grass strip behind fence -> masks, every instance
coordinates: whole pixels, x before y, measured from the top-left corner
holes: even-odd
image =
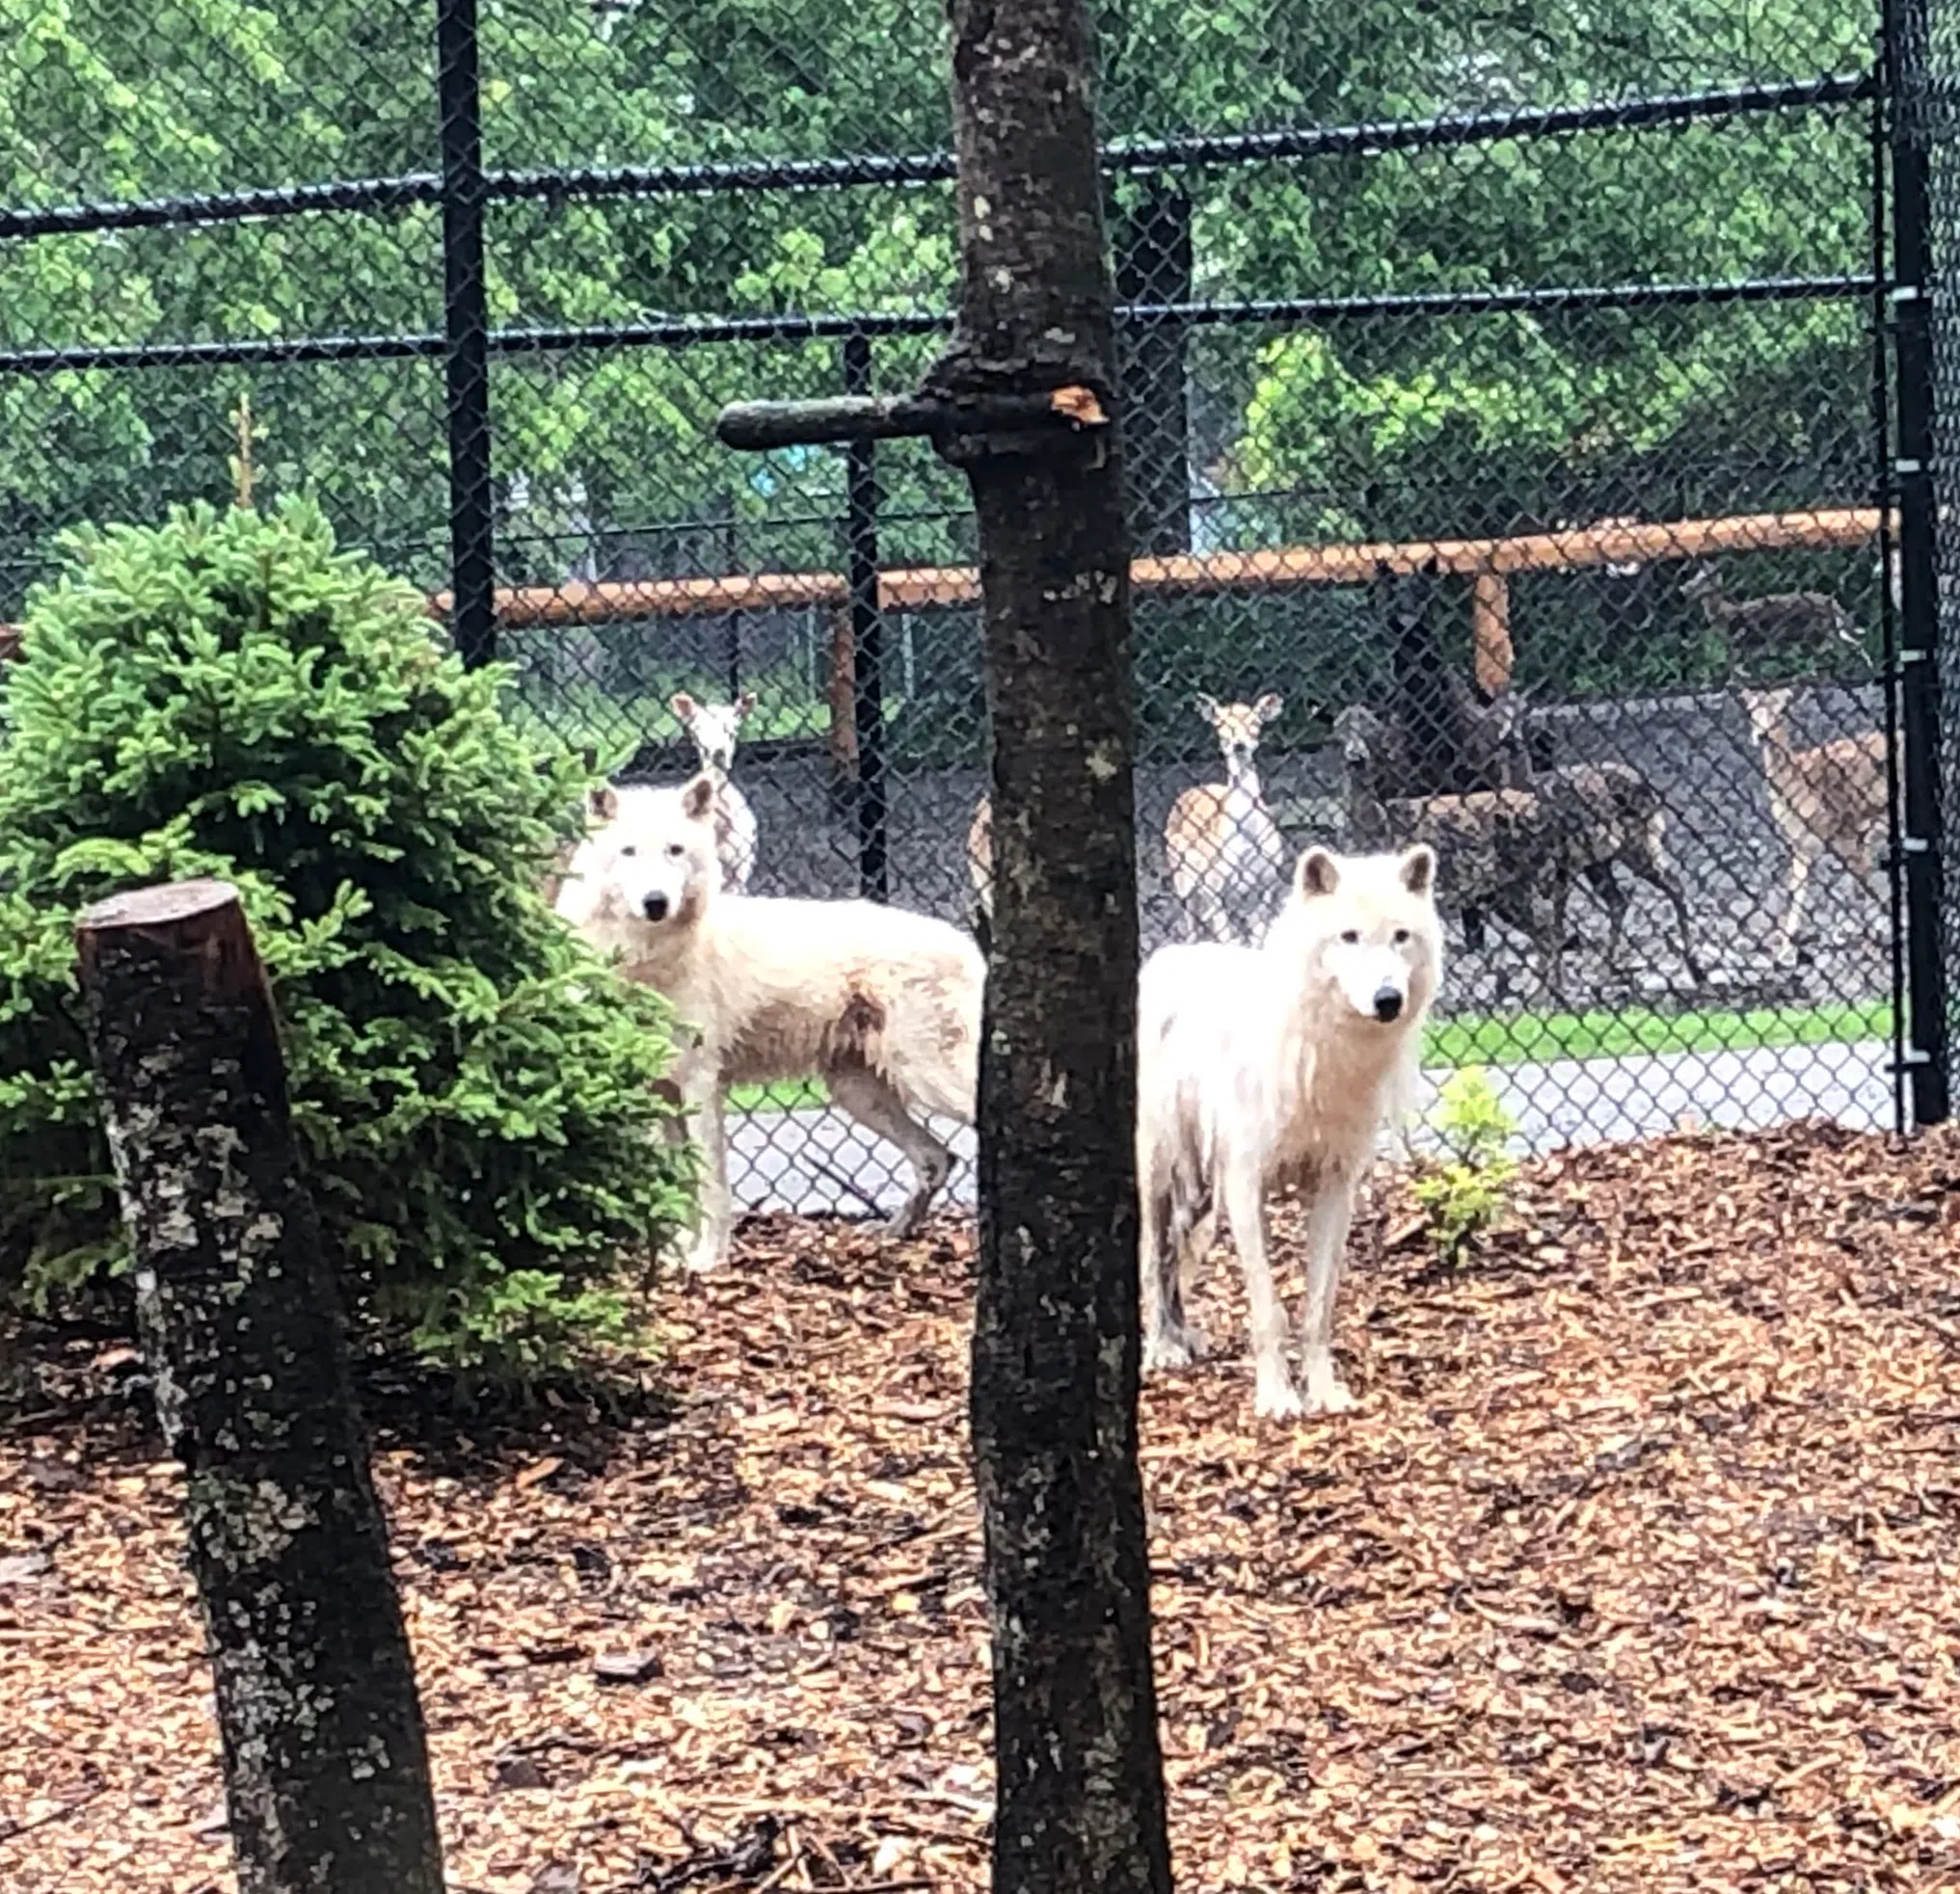
[[[1443,1068],[1474,1064],[1494,1066],[1674,1054],[1708,1054],[1790,1046],[1851,1043],[1891,1037],[1892,1014],[1889,1002],[1834,1002],[1812,1007],[1768,1007],[1745,1010],[1669,1012],[1639,1008],[1534,1015],[1468,1016],[1431,1023],[1424,1063]]]
[[[1845,1044],[1891,1038],[1891,1005],[1874,1000],[1815,1006],[1675,1012],[1642,1009],[1502,1015],[1470,1015],[1431,1023],[1427,1034],[1424,1065],[1444,1070],[1469,1065],[1503,1066],[1567,1060],[1588,1060],[1672,1054],[1713,1054],[1779,1047]],[[822,1108],[828,1096],[820,1080],[807,1080],[765,1086],[737,1086],[730,1095],[733,1108],[747,1111]]]

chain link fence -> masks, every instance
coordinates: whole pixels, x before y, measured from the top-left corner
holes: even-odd
[[[1897,101],[1895,149],[1897,323],[1900,389],[1899,479],[1900,672],[1908,683],[1906,734],[1913,752],[1936,755],[1938,766],[1914,772],[1904,813],[1907,873],[1920,879],[1920,906],[1946,913],[1946,890],[1960,884],[1960,828],[1944,821],[1941,789],[1960,777],[1960,694],[1940,689],[1941,633],[1960,605],[1960,537],[1950,526],[1960,514],[1960,10],[1948,0],[1903,0],[1891,16],[1890,48]],[[1906,1052],[1918,1084],[1937,1107],[1950,1104],[1950,1051],[1960,1033],[1960,936],[1950,926],[1911,939],[1917,1023],[1921,1016],[1929,1027]]]
[[[1529,1145],[1809,1115],[1893,1123],[1905,1029],[1931,1067],[1904,910],[1938,961],[1938,882],[1897,885],[1896,606],[1924,618],[1911,520],[1892,561],[1896,422],[1912,378],[1893,322],[1891,43],[1866,5],[1618,0],[1599,10],[1126,1],[1102,8],[1109,225],[1122,313],[1137,572],[1140,884],[1146,941],[1257,934],[1303,843],[1437,842],[1453,963],[1430,1064],[1488,1066]],[[237,404],[250,400],[260,491],[315,491],[345,534],[437,596],[464,651],[515,664],[521,714],[639,780],[670,780],[720,757],[758,820],[752,894],[870,896],[971,923],[985,887],[968,845],[986,782],[986,723],[964,482],[918,443],[733,455],[712,434],[725,401],[913,388],[942,344],[957,259],[940,16],[892,0],[512,3],[128,10],[86,1],[20,22],[0,61],[0,616],[15,611],[61,527],[228,494]],[[741,1101],[732,1181],[748,1202],[854,1212],[895,1200],[898,1158],[799,1085]]]

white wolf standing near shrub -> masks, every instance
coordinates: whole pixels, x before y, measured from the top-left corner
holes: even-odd
[[[1424,1020],[1440,980],[1442,937],[1434,899],[1435,856],[1425,845],[1402,853],[1344,858],[1317,846],[1301,855],[1289,896],[1263,947],[1210,944],[1166,946],[1146,961],[1141,979],[1138,1137],[1145,1367],[1183,1366],[1203,1351],[1202,1338],[1184,1320],[1183,1276],[1209,1249],[1221,1211],[1229,1226],[1247,1281],[1256,1377],[1256,1412],[1273,1418],[1349,1408],[1354,1400],[1335,1374],[1330,1347],[1332,1312],[1356,1186],[1372,1160],[1378,1134],[1412,1098]],[[1265,1200],[1270,1187],[1297,1182],[1309,1198],[1302,1394],[1286,1361],[1286,1319],[1271,1277]]]
[[[75,910],[117,892],[198,874],[238,886],[284,1024],[294,1116],[328,1249],[336,1257],[361,1345],[387,1340],[474,1376],[521,1383],[576,1364],[591,1343],[631,1332],[628,1267],[678,1228],[691,1208],[690,1168],[646,1143],[674,1114],[652,1092],[671,1059],[668,1010],[651,994],[594,979],[592,959],[529,892],[591,771],[559,744],[531,742],[502,710],[510,681],[500,666],[470,671],[441,643],[422,592],[337,545],[316,504],[290,498],[269,508],[191,506],[151,524],[65,535],[61,568],[29,596],[0,746],[0,1300],[60,1301],[98,1280],[127,1253],[75,989]]]
[[[739,896],[722,893],[716,856],[716,784],[705,773],[681,787],[605,789],[594,798],[603,826],[573,856],[556,908],[599,950],[620,952],[622,974],[666,996],[682,1029],[701,1036],[676,1059],[674,1074],[704,1151],[701,1218],[686,1263],[696,1269],[724,1260],[731,1225],[723,1116],[728,1086],[822,1077],[835,1103],[865,1127],[899,1146],[913,1166],[916,1184],[887,1229],[899,1237],[914,1232],[951,1170],[951,1154],[914,1114],[920,1111],[974,1121],[984,963],[974,942],[942,920],[869,902]]]

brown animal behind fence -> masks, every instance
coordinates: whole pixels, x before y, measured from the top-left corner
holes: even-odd
[[[1190,787],[1178,795],[1168,815],[1164,835],[1168,871],[1183,911],[1200,939],[1256,941],[1263,912],[1276,894],[1286,863],[1285,845],[1265,800],[1254,760],[1265,726],[1281,714],[1283,699],[1270,691],[1251,703],[1222,704],[1200,693],[1195,701],[1218,740],[1225,766],[1225,782]]]
[[[1728,598],[1719,573],[1713,565],[1703,561],[1692,568],[1681,582],[1682,595],[1700,603],[1705,619],[1732,656],[1810,650],[1831,642],[1851,649],[1862,648],[1863,639],[1857,624],[1839,601],[1828,594],[1813,592],[1779,594],[1745,600]]]
[[[1544,986],[1555,998],[1563,989],[1562,947],[1569,873],[1554,819],[1544,798],[1531,789],[1504,788],[1414,798],[1386,797],[1374,745],[1393,740],[1385,721],[1362,706],[1342,710],[1333,726],[1342,749],[1347,846],[1352,850],[1380,851],[1424,841],[1436,851],[1436,905],[1461,917],[1485,910],[1529,939]]]
[[[1621,761],[1565,764],[1526,778],[1541,798],[1562,860],[1565,881],[1581,877],[1608,915],[1607,966],[1618,970],[1630,900],[1616,872],[1621,867],[1665,894],[1673,908],[1681,954],[1691,979],[1699,985],[1706,976],[1693,947],[1684,886],[1665,841],[1666,811],[1658,790],[1639,769]]]
[[[1790,854],[1784,917],[1775,951],[1779,962],[1791,961],[1812,870],[1825,853],[1837,859],[1868,892],[1882,839],[1888,832],[1889,776],[1885,734],[1876,730],[1808,746],[1796,745],[1788,718],[1792,688],[1741,691],[1740,695],[1764,773],[1771,817]]]

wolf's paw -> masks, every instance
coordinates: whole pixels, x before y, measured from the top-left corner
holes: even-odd
[[[898,1240],[909,1240],[917,1235],[925,1220],[925,1208],[914,1200],[909,1200],[880,1225],[881,1234],[888,1239]]]
[[[1291,1420],[1302,1417],[1307,1410],[1301,1395],[1283,1374],[1273,1377],[1262,1376],[1258,1382],[1255,1397],[1255,1414],[1261,1419]]]
[[[1318,1385],[1310,1384],[1304,1396],[1302,1411],[1307,1414],[1337,1414],[1353,1411],[1358,1404],[1356,1397],[1336,1378]]]
[[[683,1267],[687,1275],[692,1276],[715,1272],[725,1267],[727,1260],[727,1244],[710,1232],[688,1241],[682,1258]]]
[[[1352,1411],[1357,1404],[1356,1399],[1339,1379],[1330,1352],[1309,1348],[1302,1365],[1304,1387],[1304,1412],[1311,1414],[1334,1414]]]
[[[1186,1368],[1204,1357],[1207,1352],[1207,1345],[1201,1332],[1190,1325],[1164,1328],[1145,1337],[1142,1365],[1146,1373]]]

